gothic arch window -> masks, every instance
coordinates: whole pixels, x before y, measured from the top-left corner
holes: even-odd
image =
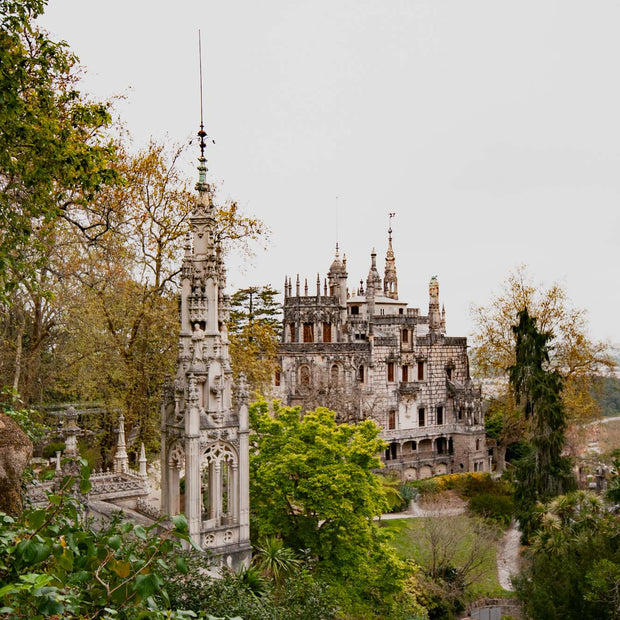
[[[229,462],[232,464],[237,464],[237,456],[236,452],[232,446],[226,443],[219,441],[208,445],[203,453],[203,460],[208,463],[223,462]]]
[[[302,387],[310,387],[311,383],[311,377],[310,368],[306,365],[304,365],[299,368],[299,382]]]
[[[339,384],[340,378],[340,370],[338,365],[337,364],[333,364],[330,369],[330,382],[332,386],[336,386]]]

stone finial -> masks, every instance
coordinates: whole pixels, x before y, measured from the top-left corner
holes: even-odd
[[[145,448],[144,443],[141,443],[138,462],[139,466],[139,474],[143,479],[146,483],[147,473],[147,461],[145,453]]]
[[[124,421],[124,417],[122,413],[119,417],[119,427],[118,432],[116,453],[114,459],[114,473],[127,473],[129,470],[129,462],[128,455],[126,451],[126,445]]]

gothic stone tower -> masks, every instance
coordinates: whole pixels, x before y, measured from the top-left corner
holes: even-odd
[[[190,219],[191,235],[188,235],[182,267],[182,283],[180,305],[181,330],[179,339],[177,372],[173,382],[165,387],[162,407],[161,440],[161,507],[164,514],[174,515],[184,511],[187,518],[190,536],[199,547],[213,554],[217,563],[235,568],[248,565],[250,559],[249,520],[248,392],[242,380],[237,387],[233,406],[233,382],[226,327],[228,299],[224,294],[225,270],[219,246],[214,237],[215,220],[210,188],[206,181],[206,160],[204,156],[204,131],[201,124],[201,155],[199,165],[198,197]],[[184,469],[185,477],[184,510],[181,504],[180,480]]]

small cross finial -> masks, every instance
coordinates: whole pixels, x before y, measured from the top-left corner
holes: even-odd
[[[397,214],[394,212],[390,212],[389,215],[389,227],[388,232],[391,236],[392,230],[391,224],[392,218]]]

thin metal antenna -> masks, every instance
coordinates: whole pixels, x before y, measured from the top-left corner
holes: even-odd
[[[336,253],[338,253],[339,249],[339,204],[338,200],[339,196],[336,196]]]
[[[204,152],[206,145],[205,139],[207,135],[204,129],[203,97],[203,81],[202,58],[201,33],[199,28],[199,51],[200,93],[200,130],[198,134],[200,141],[201,158],[204,158]]]
[[[390,212],[389,215],[389,227],[388,232],[391,239],[392,229],[392,218],[397,214],[394,212]]]

